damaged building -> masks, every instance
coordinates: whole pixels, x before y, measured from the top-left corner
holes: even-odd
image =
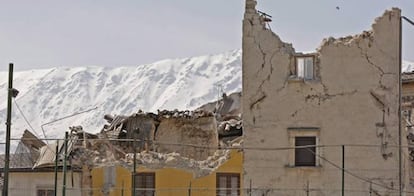
[[[409,149],[409,156],[410,162],[409,169],[410,185],[414,187],[414,147],[413,149],[414,143],[414,119],[413,115],[414,105],[414,72],[410,72],[406,73],[403,73],[402,78],[402,100],[403,120],[402,118],[403,124],[406,124],[408,137],[407,135]]]
[[[246,0],[243,24],[243,78],[243,95],[242,99],[244,142],[244,184],[252,183],[251,195],[339,195],[343,189],[347,195],[398,195],[400,189],[405,192],[409,190],[408,179],[408,153],[406,148],[402,149],[403,158],[399,158],[399,112],[400,52],[399,48],[400,24],[400,10],[396,8],[387,11],[375,20],[371,30],[365,31],[360,34],[336,39],[331,37],[324,40],[318,49],[312,53],[301,53],[296,51],[291,44],[283,42],[279,37],[267,27],[268,17],[256,10],[256,0]],[[402,147],[407,145],[405,128],[401,130]]]
[[[109,124],[105,125],[98,137],[110,143],[110,148],[101,151],[109,152],[116,148],[112,156],[106,155],[99,160],[95,158],[90,174],[92,178],[92,185],[93,195],[131,195],[131,189],[135,188],[137,195],[147,194],[152,195],[186,195],[190,190],[192,195],[219,195],[239,194],[242,186],[242,151],[240,150],[242,130],[239,110],[240,106],[239,99],[228,98],[224,95],[220,101],[205,105],[194,111],[158,111],[157,114],[140,112],[127,116],[105,116]],[[108,162],[107,157],[115,157]],[[228,109],[223,109],[224,105]]]
[[[198,160],[202,160],[213,154],[214,150],[199,149],[193,146],[199,145],[215,149],[218,145],[217,125],[216,120],[213,114],[202,111],[165,111],[158,111],[158,114],[150,113],[145,113],[141,111],[130,116],[120,116],[112,117],[108,115],[105,116],[110,124],[105,126],[100,135],[100,137],[106,138],[112,140],[116,140],[112,143],[118,143],[124,152],[132,153],[134,142],[136,140],[137,151],[153,151],[163,153],[175,152],[187,157]],[[129,142],[123,143],[122,139],[129,139]]]
[[[10,192],[14,195],[48,195],[63,192],[62,187],[66,186],[66,193],[70,195],[94,196],[117,195],[132,195],[134,189],[137,195],[186,195],[190,189],[193,195],[240,194],[240,188],[242,184],[242,153],[240,149],[242,132],[240,108],[240,100],[224,94],[221,100],[207,104],[194,111],[158,111],[157,114],[140,111],[129,116],[119,115],[105,115],[104,119],[108,122],[98,134],[89,134],[80,126],[70,127],[65,146],[64,140],[54,141],[48,144],[39,139],[28,131],[24,132],[17,151],[13,155],[12,165],[10,173]],[[54,179],[55,171],[57,175],[56,190]],[[25,190],[19,187],[28,187]]]
[[[25,130],[14,153],[10,155],[9,170],[9,195],[22,196],[54,195],[55,191],[55,183],[58,183],[57,192],[61,193],[64,182],[66,180],[66,193],[69,195],[81,195],[81,190],[90,187],[85,187],[82,181],[82,172],[80,167],[72,167],[69,163],[66,169],[66,176],[65,178],[62,160],[64,155],[62,145],[59,145],[58,157],[62,157],[62,159],[58,159],[57,168],[55,164],[56,150],[56,143],[52,144],[47,144],[38,138],[33,134],[27,130]],[[3,176],[4,168],[2,164],[1,170],[0,168],[1,176],[0,182],[3,182]],[[4,156],[1,156],[0,163],[4,164]],[[1,188],[3,188],[3,183],[1,183]]]

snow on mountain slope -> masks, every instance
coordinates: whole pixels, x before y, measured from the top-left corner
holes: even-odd
[[[44,138],[40,126],[51,121],[96,107],[97,109],[84,113],[44,126],[48,138],[62,138],[69,126],[82,125],[86,131],[95,133],[100,131],[105,122],[103,118],[104,114],[121,114],[128,115],[139,110],[154,112],[158,109],[194,109],[206,103],[217,100],[222,92],[230,93],[241,91],[241,49],[220,54],[180,59],[164,60],[153,63],[131,67],[108,68],[99,67],[54,68],[14,72],[14,87],[20,91],[16,101],[39,137]],[[0,72],[0,143],[5,141],[5,130],[8,72]],[[12,138],[20,138],[24,129],[30,129],[15,105],[13,105],[12,126]],[[403,72],[409,72],[414,71],[414,63],[406,61],[403,64]]]
[[[35,130],[35,134],[43,138],[41,125],[69,115],[96,107],[97,109],[84,113],[44,126],[48,138],[62,138],[69,126],[82,125],[87,132],[99,132],[105,122],[103,118],[104,114],[123,114],[128,115],[141,109],[145,111],[155,111],[159,109],[194,109],[205,103],[216,100],[221,91],[229,93],[241,91],[241,49],[216,55],[212,55],[181,59],[164,60],[150,64],[141,65],[134,67],[107,68],[101,67],[55,68],[48,69],[14,72],[14,87],[21,92],[15,100]],[[0,72],[0,123],[4,126],[0,126],[0,142],[4,141],[5,135],[5,129],[7,98],[8,72]],[[25,128],[31,130],[14,104],[13,106],[12,125],[12,138],[20,138]]]
[[[414,70],[414,62],[404,61],[403,60],[402,67],[402,72],[404,73],[409,72],[413,72]]]

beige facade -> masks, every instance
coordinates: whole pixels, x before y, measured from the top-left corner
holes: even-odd
[[[244,163],[244,185],[251,185],[252,195],[341,195],[343,175],[345,195],[398,195],[400,179],[398,142],[399,138],[399,62],[400,10],[395,8],[386,12],[373,23],[371,31],[365,31],[358,35],[335,39],[328,37],[314,53],[306,54],[296,52],[292,45],[284,42],[274,33],[266,27],[266,16],[256,11],[256,0],[246,0],[246,8],[243,23],[243,94],[242,101],[245,156]],[[408,188],[408,152],[405,148],[402,153],[402,162],[401,183],[405,192]],[[406,132],[403,128],[402,144],[406,146]],[[299,143],[309,145],[308,148],[299,148]],[[343,163],[342,161],[342,144],[345,150]],[[305,154],[313,159],[300,157]],[[341,168],[345,165],[344,175]]]
[[[30,196],[49,195],[54,192],[54,174],[53,168],[49,171],[40,171],[27,169],[27,171],[23,171],[26,169],[16,169],[16,171],[11,171],[9,174],[9,195],[18,196]],[[81,172],[71,172],[69,171],[66,176],[66,195],[80,196],[82,187],[81,178]],[[58,186],[57,195],[62,195],[63,180],[63,176],[61,170],[58,175],[58,179],[57,182]]]

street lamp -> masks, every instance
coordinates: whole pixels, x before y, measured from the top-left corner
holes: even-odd
[[[6,132],[6,139],[4,167],[4,175],[3,192],[2,196],[8,196],[8,180],[9,174],[10,154],[10,146],[11,118],[12,102],[12,98],[18,97],[17,96],[19,92],[18,90],[13,88],[13,83],[12,85],[13,79],[13,63],[9,63],[9,73],[8,94],[7,111]]]

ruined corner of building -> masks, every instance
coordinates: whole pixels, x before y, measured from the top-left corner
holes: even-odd
[[[278,92],[286,89],[288,83],[306,80],[306,76],[299,76],[297,64],[299,58],[308,57],[312,57],[314,65],[313,69],[308,81],[318,81],[317,85],[313,85],[311,91],[305,96],[305,100],[313,102],[319,105],[326,101],[336,97],[352,95],[359,93],[357,88],[352,89],[340,90],[332,88],[327,79],[327,72],[333,70],[323,71],[329,67],[320,66],[323,64],[331,64],[329,57],[340,59],[357,54],[362,60],[364,65],[369,66],[372,72],[362,70],[361,74],[366,74],[377,81],[377,86],[370,88],[370,94],[374,103],[380,110],[387,111],[389,110],[388,106],[392,101],[389,93],[396,93],[393,87],[398,73],[393,66],[398,64],[398,45],[400,9],[394,8],[386,11],[382,16],[378,17],[372,25],[372,29],[356,35],[337,38],[330,37],[323,40],[319,47],[314,52],[308,53],[296,52],[292,44],[283,42],[278,35],[273,32],[268,24],[271,21],[266,19],[268,15],[256,10],[257,0],[246,0],[243,24],[243,89],[251,89],[247,94],[246,92],[244,100],[248,103],[245,109],[254,113],[256,108],[260,106],[269,96],[269,89],[271,88]],[[254,115],[250,120],[253,124],[257,121]],[[395,47],[390,47],[390,43],[394,43]],[[356,67],[351,69],[360,69]],[[371,77],[370,74],[376,74]]]

